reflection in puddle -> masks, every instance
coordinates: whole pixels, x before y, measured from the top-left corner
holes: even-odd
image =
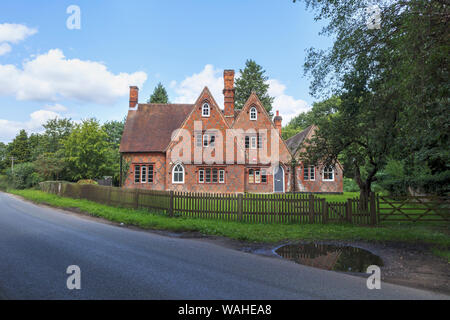
[[[354,272],[366,272],[368,266],[372,265],[383,266],[383,262],[381,258],[365,250],[359,248],[347,246],[339,246],[309,243],[311,244],[306,244],[286,245],[277,249],[276,253],[282,257],[293,261],[300,264],[328,270]]]

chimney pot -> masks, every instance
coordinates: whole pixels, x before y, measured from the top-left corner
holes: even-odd
[[[276,116],[274,118],[274,123],[275,127],[279,132],[279,133],[281,137],[282,131],[282,118],[279,114],[279,110],[276,111]]]
[[[136,86],[130,86],[129,104],[129,108],[135,108],[138,103],[139,88]]]

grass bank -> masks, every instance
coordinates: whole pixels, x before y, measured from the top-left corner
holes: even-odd
[[[36,203],[45,204],[64,209],[76,208],[93,216],[104,218],[111,221],[139,227],[146,229],[152,229],[174,231],[196,231],[204,234],[222,236],[245,241],[272,243],[291,240],[351,240],[416,242],[432,244],[436,254],[448,258],[450,243],[450,237],[443,231],[434,225],[428,226],[424,224],[394,224],[375,227],[369,227],[339,224],[329,224],[325,225],[315,224],[255,224],[214,220],[198,219],[180,217],[176,218],[171,218],[161,214],[149,212],[145,210],[138,210],[114,207],[104,205],[89,201],[62,197],[36,190],[9,190],[10,193],[23,197]]]

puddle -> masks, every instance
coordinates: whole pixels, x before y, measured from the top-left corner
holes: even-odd
[[[329,270],[351,272],[366,272],[368,266],[372,265],[383,266],[383,262],[381,258],[364,249],[348,246],[340,246],[309,243],[311,244],[295,244],[282,246],[274,251],[282,257],[303,265]]]

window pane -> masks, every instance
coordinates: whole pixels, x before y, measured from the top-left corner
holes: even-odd
[[[256,137],[251,137],[251,147],[252,149],[256,149],[257,146]]]
[[[149,165],[148,170],[148,181],[149,183],[153,183],[153,165]]]
[[[135,165],[135,183],[139,183],[140,181],[140,167],[139,165]]]
[[[199,170],[199,181],[200,183],[204,183],[204,170]]]
[[[219,173],[219,181],[220,183],[224,183],[224,178],[225,172],[224,170],[220,170]]]
[[[197,134],[196,137],[196,146],[198,147],[202,147],[202,134],[200,133],[201,134]]]
[[[255,183],[259,183],[261,182],[260,177],[260,172],[261,171],[257,170],[255,172]]]
[[[207,168],[209,169],[205,169],[206,177],[206,182],[209,183],[211,182],[211,169]]]
[[[254,183],[254,171],[255,170],[251,169],[249,171],[249,183]]]
[[[218,171],[217,169],[213,169],[212,172],[212,181],[213,183],[217,183],[218,181]]]
[[[203,134],[203,146],[206,147],[208,146],[208,141],[209,137],[206,133],[204,136]]]
[[[147,179],[147,168],[146,166],[142,166],[141,171],[141,181],[142,183],[146,183]]]
[[[249,147],[250,142],[249,141],[250,137],[249,136],[245,136],[245,148],[248,149]]]
[[[315,178],[315,167],[313,166],[308,167],[310,168],[310,180],[314,180]]]
[[[264,170],[261,170],[261,181],[262,183],[266,183],[267,181],[267,175],[266,170],[262,169]]]
[[[214,147],[215,137],[214,135],[211,135],[210,140],[210,146],[213,147]]]

